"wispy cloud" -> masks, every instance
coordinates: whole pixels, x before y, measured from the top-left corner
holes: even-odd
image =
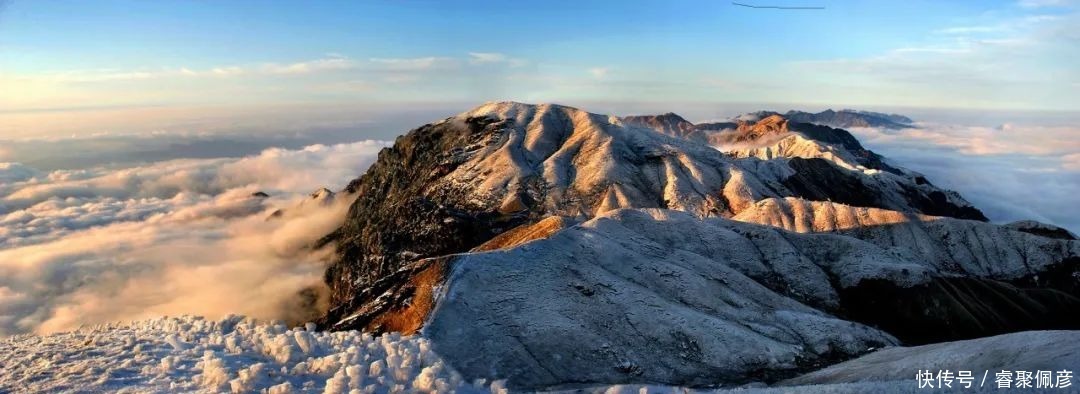
[[[799,82],[808,89],[824,92],[843,90],[846,95],[856,94],[889,96],[901,105],[956,105],[980,107],[1051,108],[1066,109],[1075,104],[1075,93],[1061,82],[1080,79],[1080,72],[1074,67],[1062,67],[1064,59],[1080,55],[1080,48],[1075,43],[1080,34],[1080,15],[1074,13],[1025,15],[987,21],[983,24],[951,27],[933,31],[920,43],[891,49],[869,56],[791,62],[792,72],[805,75]]]
[[[468,55],[470,64],[478,65],[487,64],[506,64],[512,67],[519,67],[528,63],[523,59],[513,58],[501,53],[491,52],[470,52]]]
[[[1061,160],[1062,160],[1062,167],[1067,170],[1080,172],[1080,153],[1072,153],[1063,156]]]
[[[398,71],[421,71],[450,68],[454,67],[458,64],[454,59],[446,57],[421,57],[417,58],[374,58],[370,59],[370,63],[381,70]]]
[[[1016,3],[1021,7],[1028,8],[1057,7],[1063,7],[1071,5],[1074,2],[1070,0],[1021,0]]]
[[[269,64],[262,66],[261,71],[270,74],[306,74],[327,71],[336,71],[354,69],[358,66],[357,62],[346,57],[338,55],[331,57],[323,58],[314,60],[283,65],[275,64]]]
[[[986,33],[1000,31],[1005,28],[1002,26],[999,25],[995,26],[963,26],[951,27],[937,30],[936,33],[945,34],[961,34],[982,33]]]
[[[182,77],[198,78],[205,77],[216,77],[221,78],[228,77],[258,75],[297,75],[323,72],[347,70],[357,68],[360,63],[345,57],[335,56],[291,63],[265,63],[254,65],[239,65],[221,66],[204,69],[196,69],[187,67],[167,68],[143,70],[78,70],[47,74],[40,76],[40,78],[61,82],[89,82],[130,81]]]
[[[587,70],[590,75],[597,79],[602,79],[606,78],[609,74],[611,70],[609,67],[594,67]]]

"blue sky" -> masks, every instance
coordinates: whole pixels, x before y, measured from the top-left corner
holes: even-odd
[[[0,137],[76,131],[108,132],[118,119],[145,126],[234,109],[253,118],[288,108],[337,108],[472,103],[494,100],[577,103],[754,103],[808,107],[904,107],[1080,111],[1080,18],[1069,0],[975,1],[896,1],[778,0],[753,4],[826,6],[825,10],[802,11],[748,9],[720,1],[477,1],[473,2],[373,1],[305,3],[257,1],[102,1],[86,2],[12,1],[0,10]]]

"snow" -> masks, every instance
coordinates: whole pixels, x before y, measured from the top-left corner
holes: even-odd
[[[433,351],[433,342],[420,336],[403,337],[396,334],[373,336],[354,331],[336,332],[316,332],[301,328],[289,329],[279,324],[249,320],[234,316],[215,321],[188,316],[97,326],[43,336],[26,334],[0,339],[0,353],[8,357],[0,373],[0,392],[45,392],[192,393],[196,392],[331,393],[457,392],[462,393],[507,393],[506,380],[467,382]],[[725,393],[768,394],[791,393],[918,393],[913,373],[919,369],[1071,369],[1080,364],[1080,331],[1050,331],[1017,333],[987,338],[906,348],[892,347],[784,382],[792,386],[768,387],[758,382],[735,388],[697,389],[650,384],[584,385],[550,393]],[[484,358],[500,358],[500,352],[484,354]]]
[[[335,332],[317,332],[302,328],[289,329],[280,324],[255,321],[234,316],[215,321],[183,315],[123,324],[110,324],[43,336],[25,334],[0,339],[0,351],[6,358],[0,372],[0,392],[116,392],[139,393],[213,392],[328,393],[447,392],[497,392],[501,383],[492,384],[490,389],[481,382],[468,383],[433,352],[431,342],[423,338],[388,334],[376,337],[355,331]]]
[[[780,139],[774,142],[762,143],[758,142],[716,146],[718,149],[740,158],[755,157],[762,160],[771,160],[781,158],[799,157],[804,158],[820,158],[828,160],[847,170],[867,172],[871,170],[860,165],[852,153],[841,147],[813,140],[797,132],[788,132],[778,137]]]
[[[941,343],[912,347],[895,347],[882,349],[873,353],[780,383],[790,385],[901,381],[914,385],[914,373],[919,370],[965,370],[978,371],[980,376],[983,371],[990,371],[991,376],[996,371],[1048,371],[1075,370],[1080,364],[1080,331],[1030,331],[969,340]]]

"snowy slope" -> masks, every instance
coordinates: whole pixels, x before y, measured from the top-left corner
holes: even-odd
[[[901,288],[927,284],[940,274],[937,268],[919,259],[908,260],[870,242],[835,234],[802,234],[720,218],[698,219],[684,212],[657,209],[627,210],[612,211],[544,238],[492,252],[466,254],[451,260],[452,271],[422,332],[433,341],[436,349],[467,378],[509,378],[511,387],[534,388],[578,382],[615,383],[642,381],[676,385],[731,384],[779,378],[865,352],[870,348],[897,343],[888,333],[837,317],[825,311],[846,311],[844,292],[868,280],[882,280]],[[942,297],[935,302],[949,304],[955,301]],[[478,344],[464,338],[487,338]]]
[[[875,276],[912,284],[928,279],[919,265],[894,260],[872,245],[849,238],[830,235],[802,235],[720,219],[699,220],[683,212],[664,210],[617,210],[543,239],[505,250],[465,255],[456,260],[444,294],[423,330],[443,356],[468,378],[497,376],[508,378],[515,387],[533,388],[572,382],[616,383],[639,380],[679,385],[728,384],[779,377],[840,357],[855,355],[874,347],[897,343],[890,335],[859,324],[838,319],[794,300],[805,299],[822,306],[839,302],[829,277],[848,283]],[[799,249],[788,238],[802,239],[811,243]],[[477,344],[464,338],[486,338]]]
[[[983,222],[905,213],[875,208],[857,207],[826,201],[811,201],[794,198],[762,200],[735,216],[734,220],[763,224],[799,232],[834,232],[855,237],[881,247],[909,261],[921,262],[937,272],[1000,279],[1013,279],[1029,275],[1037,275],[1066,259],[1080,257],[1080,241],[1040,236],[1017,230],[1012,226],[1001,226]]]

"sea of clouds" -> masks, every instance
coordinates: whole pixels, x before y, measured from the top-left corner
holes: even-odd
[[[1075,203],[1080,193],[1080,125],[1045,125],[1004,123],[994,127],[922,122],[915,128],[895,130],[871,128],[858,128],[850,130],[865,146],[885,156],[897,165],[924,173],[933,184],[959,192],[996,223],[1005,223],[1018,220],[1031,219],[1064,227],[1080,234],[1080,207]]]
[[[310,244],[339,226],[352,199],[344,195],[325,202],[311,200],[310,193],[322,186],[337,191],[372,164],[378,151],[389,144],[380,140],[331,145],[311,145],[301,149],[272,148],[244,158],[177,159],[126,167],[103,166],[84,169],[43,171],[17,163],[0,163],[0,335],[30,332],[44,333],[72,329],[82,325],[165,315],[192,314],[214,317],[236,314],[298,322],[311,317],[321,305],[323,268],[329,251],[311,250]],[[285,214],[271,220],[267,217],[280,208]],[[267,199],[252,195],[260,191],[271,195]]]

